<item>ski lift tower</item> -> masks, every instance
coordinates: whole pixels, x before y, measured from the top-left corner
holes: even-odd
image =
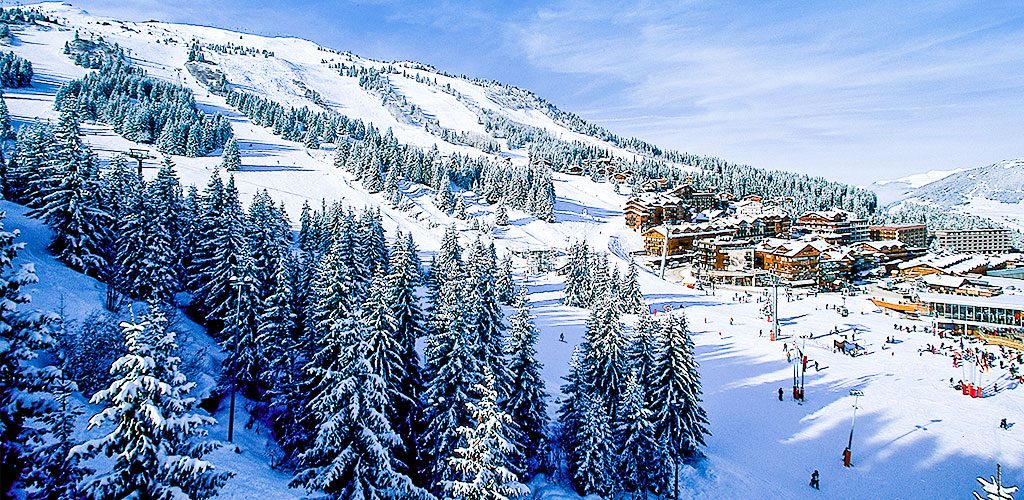
[[[152,156],[149,151],[145,149],[135,148],[130,148],[126,155],[137,161],[137,171],[139,176],[142,177],[142,166],[143,160],[148,159],[155,159],[155,156]]]
[[[853,406],[853,414],[849,436],[848,444],[844,452],[843,458],[845,467],[851,467],[852,455],[852,442],[856,417],[857,409],[860,409],[857,405],[858,399],[865,395],[862,391],[854,389],[849,392],[849,395],[855,398]]]
[[[779,336],[779,317],[778,288],[780,279],[778,275],[771,273],[773,290],[771,311],[772,323],[772,328],[770,338],[771,341],[776,341]]]

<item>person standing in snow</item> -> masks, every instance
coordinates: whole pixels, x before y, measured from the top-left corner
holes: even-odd
[[[780,387],[778,390],[778,397],[779,401],[783,401],[783,396],[784,392],[782,388]]]
[[[816,468],[811,475],[810,486],[817,490],[820,490],[819,476],[819,472]]]

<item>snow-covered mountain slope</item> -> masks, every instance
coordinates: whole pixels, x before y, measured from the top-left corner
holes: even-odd
[[[908,188],[893,202],[922,204],[943,210],[989,218],[999,223],[1018,230],[1024,230],[1024,159],[1005,160],[988,166],[959,171],[936,173],[936,176],[943,174],[941,178],[918,186],[913,186],[907,181]],[[891,184],[884,184],[883,187],[898,185],[899,181],[895,181]],[[931,172],[918,179],[923,181]],[[880,198],[884,191],[879,191]]]
[[[879,204],[883,206],[899,201],[907,197],[916,189],[931,183],[936,182],[954,174],[964,171],[964,169],[956,169],[952,170],[933,170],[922,173],[912,174],[898,179],[884,180],[874,182],[868,188],[875,192],[878,196]]]
[[[977,198],[982,198],[1007,204],[1020,204],[1024,198],[1024,159],[1004,161],[991,165],[960,172],[947,176],[940,180],[921,186],[912,193],[913,198],[934,203],[944,207],[951,207],[968,203]]]
[[[952,175],[963,171],[965,169],[954,169],[952,170],[933,170],[923,173],[913,174],[897,179],[891,180],[877,181],[875,185],[903,185],[911,189],[920,187],[940,180]]]
[[[290,38],[267,38],[202,27],[156,23],[126,23],[98,18],[65,4],[46,3],[39,6],[61,20],[62,26],[14,27],[16,39],[7,49],[31,61],[37,73],[32,87],[4,91],[15,127],[36,120],[56,120],[54,97],[61,84],[84,76],[89,70],[75,65],[62,48],[77,35],[99,37],[125,48],[133,64],[144,68],[150,75],[191,87],[201,109],[229,117],[241,150],[243,169],[233,174],[245,201],[266,188],[274,199],[283,203],[295,223],[303,202],[314,206],[339,200],[355,207],[381,206],[387,229],[399,228],[413,234],[421,248],[430,252],[440,243],[438,226],[456,223],[468,230],[468,222],[457,220],[436,209],[425,186],[411,185],[404,188],[414,207],[401,211],[385,204],[381,195],[370,195],[345,172],[333,166],[329,148],[311,150],[273,134],[271,130],[254,124],[201,84],[184,68],[190,41],[200,39],[209,44],[235,43],[274,53],[274,57],[225,54],[206,49],[206,56],[219,62],[216,66],[248,91],[296,106],[319,107],[302,89],[314,89],[328,108],[363,120],[383,130],[390,128],[401,141],[424,147],[437,146],[442,152],[481,155],[486,153],[467,146],[448,143],[426,131],[424,127],[396,119],[379,98],[364,91],[353,78],[343,77],[320,62],[323,57],[370,66],[383,66],[376,62],[326,51],[311,42]],[[511,224],[500,230],[499,248],[549,247],[563,244],[570,239],[587,239],[596,221],[620,214],[625,199],[605,183],[593,183],[586,179],[556,173],[555,225],[511,209]],[[398,77],[396,86],[444,126],[471,133],[483,130],[470,110],[446,93],[411,79]],[[569,131],[538,110],[503,108],[490,98],[488,89],[465,80],[431,73],[431,78],[451,84],[475,103],[561,135],[611,148],[600,141]],[[84,123],[85,138],[102,161],[133,148],[148,149],[156,158],[144,161],[146,176],[155,174],[160,155],[152,145],[130,142],[102,123]],[[179,174],[186,185],[204,186],[221,158],[213,156],[195,158],[173,156]],[[495,207],[475,200],[472,193],[457,193],[466,198],[469,216],[491,220]],[[525,149],[499,153],[517,163],[527,162]],[[427,74],[428,70],[410,70],[410,74]]]
[[[357,77],[343,75],[339,65],[352,69],[395,67],[399,72],[386,74],[394,99],[419,107],[426,119],[458,132],[487,135],[479,116],[482,110],[491,111],[521,124],[541,128],[561,139],[582,142],[610,150],[616,156],[633,159],[635,154],[594,138],[572,131],[532,104],[535,97],[518,89],[510,90],[496,84],[445,75],[426,65],[409,62],[381,62],[323,47],[307,40],[285,37],[266,37],[207,27],[156,22],[133,23],[95,17],[85,11],[67,4],[46,3],[39,5],[68,28],[43,38],[42,43],[60,48],[76,29],[83,36],[99,36],[124,48],[134,64],[144,68],[149,74],[188,86],[202,96],[209,93],[185,68],[190,48],[195,41],[203,46],[203,65],[208,69],[221,72],[232,85],[239,89],[266,97],[285,105],[332,110],[373,124],[381,130],[391,129],[401,142],[426,147],[435,145],[446,153],[482,154],[472,147],[444,140],[427,131],[408,110],[396,110],[381,93],[361,87]],[[522,158],[524,152],[506,152],[513,158]]]

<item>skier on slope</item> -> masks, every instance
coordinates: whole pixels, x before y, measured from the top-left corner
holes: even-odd
[[[811,475],[810,486],[817,490],[820,490],[819,476],[819,472],[816,468]]]
[[[784,392],[782,388],[780,387],[778,390],[778,397],[779,401],[783,401],[783,396]]]

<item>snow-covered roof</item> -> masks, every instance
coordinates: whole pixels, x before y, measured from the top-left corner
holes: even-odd
[[[702,222],[698,223],[689,223],[674,225],[667,225],[654,226],[644,233],[655,232],[663,236],[668,234],[672,237],[690,235],[688,234],[709,233],[724,233],[735,229],[732,226],[720,224],[716,222]]]
[[[1011,291],[1015,292],[1024,291],[1024,280],[1013,278],[1009,278],[996,276],[975,274],[967,274],[966,276],[972,279],[988,283],[989,285],[998,286],[1004,289],[1004,291]]]
[[[933,254],[928,254],[902,263],[897,267],[900,269],[908,269],[917,266],[926,265],[940,270],[949,274],[961,274],[970,272],[981,267],[992,267],[1003,264],[1009,260],[1006,256],[990,256],[978,254],[970,254],[960,253],[946,256],[940,256]]]
[[[991,307],[1004,308],[1018,310],[1024,310],[1024,295],[1000,295],[989,297],[969,296],[949,294],[921,292],[919,295],[920,300],[926,303],[935,303],[952,304],[981,307]]]
[[[896,248],[901,249],[907,246],[904,242],[897,240],[876,240],[872,241],[862,242],[861,245],[868,246],[877,250],[882,250]]]
[[[802,215],[801,218],[816,216],[826,219],[836,221],[845,221],[862,220],[857,217],[855,213],[849,211],[838,209],[833,209],[829,210],[823,210],[808,212]]]
[[[968,279],[964,277],[953,276],[942,274],[930,274],[921,278],[923,282],[930,286],[946,288],[960,288]]]
[[[766,238],[757,248],[762,251],[766,251],[778,255],[790,257],[795,256],[808,247],[812,247],[821,253],[835,248],[826,241],[819,239],[803,239],[791,240],[775,238]]]
[[[645,205],[653,205],[676,204],[681,203],[683,200],[679,197],[668,195],[664,193],[646,192],[630,199],[627,203],[637,203]]]

